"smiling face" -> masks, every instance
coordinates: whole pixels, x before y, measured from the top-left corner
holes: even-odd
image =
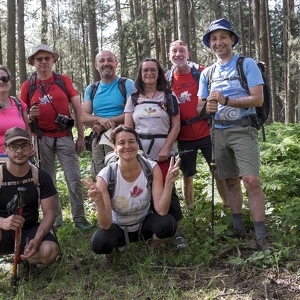
[[[11,87],[11,82],[9,74],[4,70],[1,70],[0,68],[0,93],[3,94],[7,94],[7,96]]]
[[[120,132],[116,134],[114,147],[115,151],[120,158],[124,160],[130,160],[136,157],[137,156],[138,148],[138,143],[134,134],[130,132],[124,131],[120,131]]]
[[[150,85],[155,85],[156,87],[158,77],[159,77],[158,69],[157,65],[155,61],[147,61],[143,62],[141,70],[142,80],[145,84],[145,86]]]
[[[173,66],[176,68],[181,68],[187,65],[187,61],[189,58],[189,54],[187,46],[184,42],[180,41],[176,41],[172,43],[171,43],[169,52],[168,57],[169,55],[169,60],[171,61]]]
[[[99,53],[98,53],[95,59],[95,67],[98,71],[102,80],[107,81],[111,81],[115,80],[116,76],[116,70],[118,66],[118,62],[115,56],[112,52],[108,51],[103,51]]]
[[[216,55],[218,58],[223,59],[229,58],[232,56],[233,52],[232,47],[234,43],[235,38],[233,34],[232,36],[229,31],[225,30],[216,30],[212,32],[211,31],[209,41],[209,45],[212,50]]]

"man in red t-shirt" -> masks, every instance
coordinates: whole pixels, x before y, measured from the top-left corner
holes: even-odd
[[[92,227],[87,221],[84,214],[84,207],[83,202],[84,198],[82,186],[80,182],[81,174],[77,153],[83,152],[84,146],[84,127],[81,121],[81,106],[79,96],[70,78],[65,75],[55,75],[52,71],[53,64],[59,59],[59,54],[51,50],[49,46],[41,44],[33,48],[32,52],[28,59],[29,64],[36,68],[36,75],[32,75],[31,79],[27,80],[23,83],[21,88],[20,97],[24,102],[28,104],[29,112],[29,118],[34,125],[37,135],[36,140],[38,143],[37,147],[42,168],[50,174],[54,183],[56,182],[55,154],[62,166],[67,183],[71,205],[71,211],[74,222],[77,227],[84,230]],[[58,197],[56,195],[57,214],[54,227],[60,227],[63,221],[61,208]],[[69,108],[70,103],[73,110],[78,133],[76,144],[74,144],[72,134],[72,127],[74,124]],[[31,86],[35,86],[32,94],[31,91]],[[63,82],[60,85],[58,78]],[[62,84],[66,90],[62,89]]]
[[[194,190],[193,179],[196,172],[197,151],[200,149],[207,162],[210,166],[212,155],[212,148],[210,134],[210,129],[206,119],[200,119],[197,110],[198,98],[197,94],[198,90],[198,82],[194,79],[191,68],[188,63],[189,54],[187,44],[181,40],[171,42],[168,55],[173,66],[171,70],[172,74],[171,81],[172,89],[180,101],[180,109],[181,129],[178,136],[178,147],[179,151],[194,150],[186,155],[182,155],[181,160],[181,170],[183,174],[183,180],[182,184],[183,190],[183,194],[185,198],[186,204],[189,208],[193,208],[194,204]],[[225,205],[228,205],[225,182],[219,180],[216,176],[216,181],[219,193]],[[203,66],[199,66],[199,73],[205,68]]]

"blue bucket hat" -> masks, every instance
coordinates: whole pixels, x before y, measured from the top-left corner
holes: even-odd
[[[230,32],[235,36],[235,40],[233,46],[235,46],[238,42],[239,38],[237,34],[232,30],[232,26],[230,22],[224,18],[211,22],[208,32],[204,35],[202,40],[205,45],[209,48],[210,48],[209,43],[210,33],[216,30],[222,29]]]

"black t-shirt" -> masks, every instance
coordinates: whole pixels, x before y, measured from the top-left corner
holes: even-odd
[[[22,187],[26,188],[25,196],[24,199],[25,205],[23,208],[23,216],[25,220],[24,227],[34,224],[38,221],[39,215],[39,210],[38,191],[36,186],[33,181],[18,185],[6,186],[0,187],[0,217],[7,218],[9,215],[6,208],[8,201],[9,203],[17,193],[18,187]],[[40,200],[43,201],[43,199],[53,196],[57,193],[56,189],[49,174],[39,168],[38,175],[40,187]],[[23,177],[16,177],[11,174],[7,169],[6,164],[3,164],[3,182],[12,182],[21,181],[32,178],[32,174],[31,167],[27,174]]]

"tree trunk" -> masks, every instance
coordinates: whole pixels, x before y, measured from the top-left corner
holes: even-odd
[[[27,79],[26,64],[25,42],[24,29],[24,0],[17,0],[18,21],[17,25],[18,35],[18,51],[19,51],[18,55],[19,59],[18,58],[19,64],[19,86]]]
[[[179,39],[185,41],[188,45],[190,44],[189,33],[188,12],[187,1],[185,0],[177,0],[177,9],[178,27]]]
[[[47,44],[47,38],[48,26],[47,15],[48,15],[47,11],[47,7],[46,0],[41,0],[41,43],[43,44]]]
[[[89,25],[89,29],[90,47],[90,64],[88,65],[94,65],[95,57],[96,55],[99,51],[97,34],[96,13],[96,1],[94,0],[87,0],[88,12],[88,16],[87,20]],[[98,81],[100,80],[100,76],[98,71],[93,67],[92,66],[93,82]]]
[[[15,1],[11,0],[7,0],[7,66],[11,73],[11,77],[12,77],[10,93],[12,95],[16,95],[16,84],[15,80],[16,76],[16,68],[15,64],[16,58],[15,60],[16,54],[16,34],[15,30],[16,20],[16,6]]]

